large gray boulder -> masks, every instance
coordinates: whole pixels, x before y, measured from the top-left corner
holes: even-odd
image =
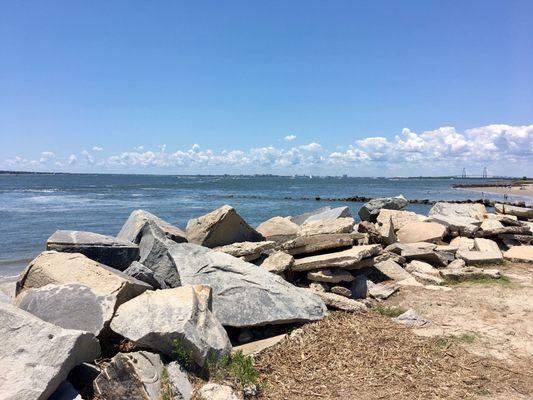
[[[176,244],[169,248],[169,252],[175,264],[182,284],[198,284],[211,286],[213,291],[213,312],[224,326],[241,327],[309,321],[320,319],[325,316],[326,309],[322,301],[304,290],[298,288],[287,282],[280,277],[252,264],[223,253],[218,252],[192,244]]]
[[[52,251],[45,251],[35,258],[19,276],[17,282],[16,293],[17,297],[23,292],[32,288],[39,288],[49,284],[79,284],[89,287],[97,296],[112,296],[116,306],[140,294],[152,287],[115,269],[106,266],[77,253],[63,253]]]
[[[100,354],[100,346],[92,333],[65,329],[41,320],[31,314],[12,305],[0,303],[0,336],[2,343],[0,350],[0,398],[4,400],[47,400],[66,378],[71,369],[81,363],[95,360]]]
[[[164,233],[166,237],[178,243],[187,241],[185,232],[156,216],[144,210],[134,210],[130,215],[118,234],[117,237],[135,243],[139,243],[141,239],[141,233],[144,227],[147,223],[151,222],[158,226]]]
[[[487,210],[483,204],[466,204],[458,203],[438,202],[429,210],[429,216],[438,215],[453,217],[461,217],[474,219],[481,220],[487,214]]]
[[[140,258],[139,262],[154,272],[154,277],[159,281],[163,281],[167,287],[176,287],[181,285],[179,275],[173,260],[169,253],[168,249],[175,243],[167,238],[164,232],[154,222],[149,222],[143,228],[139,245],[140,249]]]
[[[408,204],[408,200],[401,195],[400,196],[384,198],[376,198],[371,200],[363,205],[360,209],[358,213],[361,220],[364,221],[376,222],[378,216],[381,210],[381,209],[400,210],[404,209]]]
[[[116,299],[113,295],[98,295],[90,288],[84,285],[76,284],[67,284],[61,285],[49,284],[39,288],[33,288],[25,291],[15,299],[15,305],[41,319],[66,329],[75,329],[90,332],[97,336],[107,327],[113,316]]]
[[[299,225],[303,224],[307,219],[311,217],[331,210],[333,208],[330,206],[325,206],[309,212],[301,214],[296,216],[290,217],[290,219],[294,224]]]
[[[111,329],[142,347],[149,348],[172,357],[177,345],[190,353],[197,365],[203,365],[207,359],[212,357],[217,358],[229,354],[231,350],[231,344],[225,330],[211,311],[211,290],[208,286],[198,285],[186,285],[178,288],[146,292],[139,296],[121,305],[111,323]]]
[[[286,242],[281,245],[282,250],[292,255],[313,253],[325,250],[332,249],[351,247],[354,241],[352,236],[348,233],[342,233],[340,234],[324,234],[309,236],[300,236]]]
[[[125,274],[150,285],[154,289],[163,289],[167,288],[167,286],[164,281],[164,280],[156,276],[154,272],[139,262],[135,261],[124,271]]]
[[[157,354],[145,351],[140,351],[129,353],[117,353],[107,364],[103,365],[102,370],[93,383],[94,392],[100,400],[131,400],[135,399],[154,400],[166,399],[189,400],[192,394],[192,387],[184,371],[173,363],[166,367],[162,363],[161,357]]]
[[[92,259],[101,263],[120,270],[124,270],[134,261],[138,259],[139,253],[139,249],[137,245],[127,240],[122,239],[90,232],[66,230],[58,230],[53,235],[48,238],[46,245],[47,250],[53,250],[70,253],[80,253]]]
[[[187,237],[189,242],[211,248],[219,246],[227,245],[238,242],[254,242],[265,241],[265,237],[248,225],[236,211],[230,205],[225,205],[220,208],[212,212],[198,218],[189,220],[186,230]]]

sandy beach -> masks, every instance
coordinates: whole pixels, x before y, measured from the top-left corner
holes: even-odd
[[[525,184],[520,186],[491,186],[469,187],[464,189],[480,192],[499,194],[504,194],[516,196],[522,196],[533,197],[533,184]]]

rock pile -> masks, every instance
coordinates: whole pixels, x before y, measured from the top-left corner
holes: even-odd
[[[186,232],[143,210],[134,210],[116,237],[76,231],[56,231],[47,242],[47,250],[37,256],[19,276],[12,304],[2,304],[0,308],[0,336],[5,344],[0,351],[0,362],[5,371],[0,382],[0,399],[45,399],[68,392],[72,398],[81,398],[89,393],[101,399],[161,398],[163,387],[178,399],[190,399],[193,391],[185,370],[174,359],[177,353],[187,353],[199,369],[209,361],[230,355],[233,345],[262,340],[284,333],[295,325],[324,318],[328,308],[364,313],[370,301],[381,301],[407,285],[433,289],[448,279],[461,279],[473,274],[499,278],[499,270],[478,267],[504,260],[533,261],[531,209],[497,205],[495,213],[489,213],[482,204],[436,203],[427,217],[403,209],[409,202],[402,196],[373,200],[359,211],[362,221],[357,225],[347,207],[327,207],[297,216],[271,218],[254,229],[229,205],[189,221]],[[226,393],[224,399],[236,396],[229,387],[209,383],[196,393],[202,398]]]

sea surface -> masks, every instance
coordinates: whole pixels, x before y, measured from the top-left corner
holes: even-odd
[[[348,205],[355,217],[361,203],[327,202],[311,200],[316,196],[336,198],[354,196],[381,197],[401,194],[410,199],[450,200],[455,199],[481,198],[481,193],[451,188],[452,184],[473,182],[459,179],[419,179],[353,178],[221,176],[92,175],[88,174],[56,175],[21,174],[17,175],[0,175],[0,279],[16,276],[44,247],[47,238],[57,229],[85,230],[110,235],[116,235],[129,214],[136,209],[145,209],[184,229],[188,220],[209,212],[225,204],[231,204],[252,227],[273,216],[297,215],[324,206]],[[426,214],[429,210],[429,205],[410,205],[407,209]],[[503,195],[485,195],[485,198],[501,200]],[[525,200],[511,196],[508,200]]]

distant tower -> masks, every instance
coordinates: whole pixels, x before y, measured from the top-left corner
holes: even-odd
[[[466,168],[464,167],[462,171],[462,176],[460,177],[465,178],[467,177],[466,171]]]
[[[483,176],[482,174],[483,179],[487,179],[488,177],[487,167],[485,166],[483,170]]]

